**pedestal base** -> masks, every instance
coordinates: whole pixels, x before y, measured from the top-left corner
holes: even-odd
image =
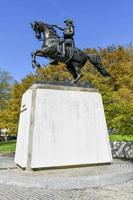
[[[32,168],[39,168],[63,166],[86,164],[108,163],[112,162],[111,152],[108,137],[107,129],[101,95],[100,95],[96,89],[90,88],[70,87],[41,84],[33,84],[23,95],[22,100],[19,124],[17,144],[15,158],[15,162],[20,166],[29,170]]]

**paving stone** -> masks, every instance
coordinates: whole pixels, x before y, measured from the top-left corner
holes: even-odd
[[[110,186],[96,188],[92,188],[81,190],[53,190],[30,188],[19,187],[0,184],[0,200],[132,200],[133,198],[133,179],[129,181],[121,184],[118,184]]]

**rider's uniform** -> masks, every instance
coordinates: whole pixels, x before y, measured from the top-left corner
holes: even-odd
[[[73,40],[74,32],[74,26],[70,24],[69,23],[65,29],[64,27],[64,46],[63,53],[65,56],[66,49],[68,46],[72,48],[72,52],[73,51],[74,43],[74,38]]]
[[[63,43],[63,48],[61,57],[65,57],[66,55],[66,53],[67,47],[71,47],[68,49],[71,49],[71,52],[69,52],[71,55],[70,54],[70,58],[72,54],[73,53],[74,43],[74,38],[73,40],[74,32],[74,28],[73,21],[71,20],[65,20],[64,23],[66,23],[66,27],[64,28],[61,27],[57,25],[53,25],[53,27],[55,27],[62,31],[63,31],[64,36],[62,40],[61,39],[61,43]]]

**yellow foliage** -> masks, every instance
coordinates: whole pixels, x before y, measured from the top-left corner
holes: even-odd
[[[133,134],[133,47],[127,48],[121,47],[119,46],[114,48],[114,49],[110,51],[109,48],[100,49],[99,54],[102,59],[103,64],[108,72],[111,74],[111,78],[106,78],[102,77],[92,65],[88,61],[81,71],[85,74],[84,75],[80,82],[89,82],[93,85],[99,90],[102,95],[104,104],[105,111],[108,127],[108,129],[112,132],[123,134]],[[62,82],[67,79],[71,81],[72,77],[67,70],[64,64],[61,63],[56,66],[54,64],[53,66],[49,65],[45,68],[38,69],[34,75],[30,74],[22,79],[21,83],[16,83],[12,88],[12,97],[8,103],[7,109],[3,111],[5,114],[0,113],[0,117],[4,116],[0,123],[0,127],[1,126],[9,128],[11,133],[17,133],[17,129],[19,114],[20,104],[22,95],[28,87],[37,81],[54,82]],[[96,53],[96,49],[86,49],[85,52],[88,53]]]

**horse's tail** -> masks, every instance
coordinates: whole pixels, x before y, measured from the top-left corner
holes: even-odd
[[[93,64],[100,73],[102,76],[111,76],[105,69],[102,64],[101,59],[98,55],[99,54],[87,54],[87,57],[89,61]]]

